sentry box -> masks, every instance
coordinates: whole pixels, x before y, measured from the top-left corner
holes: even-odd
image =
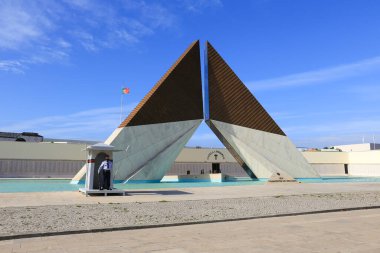
[[[86,188],[80,188],[79,191],[85,193],[87,197],[90,194],[103,194],[106,196],[110,193],[121,194],[125,195],[125,191],[116,189],[113,186],[114,171],[111,169],[111,174],[110,187],[112,190],[105,189],[101,190],[99,188],[99,180],[98,169],[101,164],[105,159],[106,156],[108,155],[111,161],[113,161],[113,152],[122,151],[117,149],[113,146],[106,144],[102,143],[98,143],[87,147],[86,149],[88,153],[87,157],[85,187]]]

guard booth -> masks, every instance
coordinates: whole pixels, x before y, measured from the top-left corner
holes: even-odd
[[[85,188],[80,188],[79,191],[85,193],[87,197],[90,194],[103,194],[106,196],[111,193],[116,194],[121,194],[125,195],[125,191],[116,189],[113,186],[114,172],[112,168],[111,172],[110,187],[112,190],[105,189],[101,190],[99,188],[100,184],[99,179],[98,169],[101,164],[105,159],[107,155],[109,156],[111,161],[113,161],[113,152],[120,151],[114,148],[116,147],[106,144],[102,143],[98,143],[87,147],[86,149],[88,153],[87,157],[86,170]]]

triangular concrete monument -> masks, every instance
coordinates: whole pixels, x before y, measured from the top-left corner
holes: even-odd
[[[159,182],[170,168],[181,151],[203,119],[202,85],[201,78],[200,55],[199,41],[194,41],[174,64],[149,92],[105,142],[105,143],[127,151],[114,153],[114,169],[115,180],[120,180],[142,182]],[[82,180],[86,169],[82,169],[73,180]]]
[[[114,170],[115,180],[146,182],[159,182],[171,167],[180,152],[203,120],[202,91],[199,41],[195,41],[157,83],[105,142],[105,143],[126,151],[114,153]],[[205,118],[208,125],[251,178],[262,178],[274,181],[284,180],[291,181],[296,178],[312,178],[319,177],[318,173],[312,168],[286,135],[212,46],[207,42],[207,48],[205,60],[204,97]],[[78,174],[74,177],[73,181],[83,180],[86,170],[85,165]]]
[[[226,147],[251,178],[263,178],[267,179],[278,173],[281,175],[285,175],[288,180],[291,178],[312,178],[319,177],[318,173],[314,170],[281,129],[238,77],[208,41],[206,44],[207,49],[205,63],[205,118],[206,122],[219,139]]]

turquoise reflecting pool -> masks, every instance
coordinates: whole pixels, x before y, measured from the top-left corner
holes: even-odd
[[[78,191],[79,188],[84,188],[84,184],[70,184],[70,180],[48,179],[0,179],[0,192],[3,193],[28,192],[43,192],[66,191]],[[157,183],[127,183],[129,184],[115,183],[113,188],[122,189],[154,189],[177,188],[211,187],[222,186],[254,185],[264,184],[265,182],[260,181],[244,180],[245,181],[229,182],[216,183],[208,182],[185,182],[177,183],[173,182]]]
[[[71,180],[65,179],[0,179],[0,193],[30,192],[44,192],[67,191],[76,191],[80,188],[84,188],[84,184],[70,184]],[[139,189],[154,189],[177,188],[211,187],[230,186],[257,185],[261,185],[267,183],[263,181],[241,180],[234,182],[224,182],[220,183],[204,182],[185,182],[177,183],[173,182],[149,183],[129,183],[125,184],[119,183],[114,184],[115,188],[128,190]],[[324,177],[320,179],[297,179],[303,183],[349,183],[372,182],[380,182],[380,177]]]
[[[314,178],[308,179],[310,178],[300,179],[302,178],[296,179],[299,181],[303,183],[349,183],[372,182],[380,182],[380,177],[350,177],[346,176],[348,177],[330,177]]]
[[[0,192],[4,193],[25,192],[42,192],[65,191],[76,191],[85,185],[74,185],[70,184],[70,180],[61,180],[41,179],[35,180],[37,179],[0,179]]]

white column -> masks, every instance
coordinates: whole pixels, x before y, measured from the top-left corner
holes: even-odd
[[[86,167],[87,167],[86,176],[85,188],[88,189],[93,189],[94,179],[94,175],[95,171],[94,168],[95,164],[95,160],[91,151],[89,151]]]

